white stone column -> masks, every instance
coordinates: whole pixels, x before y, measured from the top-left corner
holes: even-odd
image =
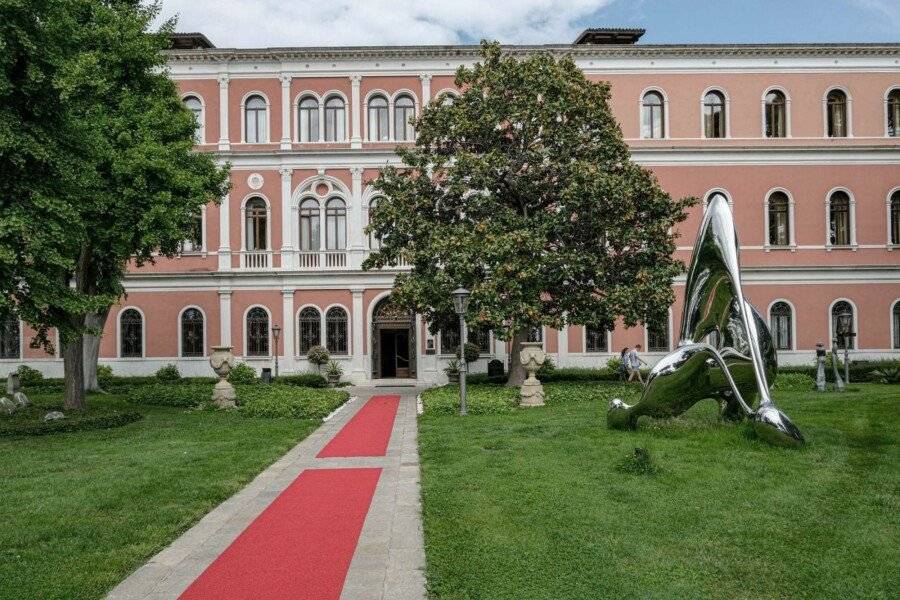
[[[351,204],[347,222],[348,230],[348,267],[353,268],[360,268],[364,257],[366,247],[363,232],[362,179],[363,167],[350,167],[352,181],[351,188]]]
[[[361,120],[360,101],[360,87],[362,77],[358,75],[350,76],[351,86],[351,148],[362,148],[362,143],[360,121]]]
[[[355,287],[350,289],[352,297],[352,325],[351,342],[352,346],[351,373],[351,380],[356,383],[363,383],[368,379],[364,352],[363,301],[364,288],[359,287]]]
[[[226,73],[218,75],[219,91],[219,106],[220,128],[220,138],[218,142],[218,148],[221,152],[230,150],[229,130],[229,77]]]
[[[421,74],[420,77],[422,84],[422,93],[421,106],[423,109],[430,102],[431,98],[431,86],[432,74]]]
[[[281,270],[290,270],[295,268],[294,255],[294,251],[292,243],[292,214],[291,207],[292,185],[292,175],[293,169],[289,168],[280,168],[279,172],[281,176],[281,232],[282,236],[281,255]]]
[[[294,289],[282,289],[283,301],[282,336],[283,349],[282,358],[282,370],[285,372],[291,372],[296,370],[295,361],[295,346],[296,342],[294,328]]]
[[[220,345],[227,346],[232,346],[231,329],[231,303],[232,291],[229,289],[219,289],[220,313]],[[243,353],[243,349],[235,349],[235,354]]]
[[[230,271],[232,267],[231,260],[230,237],[230,195],[226,193],[223,197],[219,206],[219,237],[218,260],[218,267],[219,271]]]
[[[290,88],[292,77],[288,74],[282,74],[279,78],[281,82],[281,100],[282,104],[281,109],[282,133],[280,143],[280,149],[285,150],[290,150],[292,137],[290,125],[291,104],[290,95]]]
[[[558,367],[564,367],[568,366],[568,323],[558,330]]]
[[[388,104],[388,123],[389,127],[388,138],[390,141],[394,141],[396,136],[395,127],[395,121],[394,117],[395,113],[395,107],[393,98],[390,98]]]

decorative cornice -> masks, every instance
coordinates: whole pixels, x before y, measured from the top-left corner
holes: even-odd
[[[590,45],[582,46],[560,45],[511,45],[502,47],[508,54],[522,56],[543,52],[580,58],[626,58],[645,57],[649,58],[718,57],[823,57],[850,56],[900,56],[900,43],[859,43],[855,44],[704,44],[682,45]],[[165,50],[170,62],[218,62],[306,60],[338,60],[422,58],[443,59],[466,59],[478,57],[480,47],[473,45],[455,46],[371,46],[349,47],[298,47],[231,49],[226,48],[179,50]]]

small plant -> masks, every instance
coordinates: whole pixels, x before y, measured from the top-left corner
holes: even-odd
[[[329,364],[326,371],[326,376],[330,384],[335,384],[339,382],[343,372],[341,365],[336,361],[332,360]]]
[[[478,346],[473,343],[467,342],[465,345],[465,357],[466,363],[471,363],[475,362],[479,359],[480,355],[480,351]],[[458,345],[455,352],[457,360],[461,358],[461,347]]]
[[[312,346],[307,353],[307,358],[311,364],[316,366],[317,370],[321,371],[321,366],[327,364],[330,359],[330,354],[326,348],[322,346]]]
[[[876,380],[886,384],[900,384],[900,366],[887,366],[872,372],[872,377]]]
[[[181,375],[176,365],[172,364],[167,364],[159,369],[156,373],[156,378],[161,381],[170,382],[181,380]]]
[[[550,356],[546,354],[544,363],[541,366],[536,373],[535,376],[539,379],[552,375],[556,368],[555,364]]]
[[[27,387],[43,380],[43,375],[41,372],[26,365],[20,365],[16,371],[19,377],[20,383],[22,387]]]
[[[607,359],[606,365],[608,370],[613,373],[617,373],[621,368],[623,362],[620,356],[614,356]]]
[[[113,377],[113,371],[111,366],[105,365],[97,365],[97,376],[98,382],[105,383],[110,381]]]
[[[447,374],[449,382],[454,383],[459,382],[460,372],[460,361],[457,359],[451,359],[448,364],[444,369],[445,373]]]
[[[256,371],[251,367],[245,363],[238,363],[233,367],[228,376],[228,381],[233,384],[251,384],[256,382],[258,378]]]
[[[627,455],[621,459],[615,468],[619,472],[637,475],[653,475],[659,472],[659,468],[654,463],[649,450],[647,448],[635,447],[633,453]]]
[[[315,372],[300,373],[302,374],[282,376],[278,378],[278,382],[284,384],[300,387],[319,388],[323,388],[327,386],[327,380],[321,373]]]

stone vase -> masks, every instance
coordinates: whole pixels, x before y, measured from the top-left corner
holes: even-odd
[[[521,344],[520,361],[528,374],[520,389],[520,406],[543,406],[545,396],[543,388],[540,382],[536,377],[536,373],[545,362],[546,355],[542,348],[541,342],[527,342]]]
[[[210,358],[210,364],[213,370],[220,379],[214,386],[212,396],[212,400],[215,405],[220,408],[231,408],[235,407],[236,393],[234,387],[226,380],[235,363],[231,346],[213,346]]]

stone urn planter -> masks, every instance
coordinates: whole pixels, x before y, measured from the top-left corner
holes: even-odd
[[[231,408],[235,407],[236,393],[234,387],[226,380],[235,363],[231,346],[213,346],[210,358],[210,364],[215,373],[220,379],[215,385],[213,391],[212,400],[215,405],[220,408]]]
[[[520,388],[520,406],[543,406],[545,397],[543,388],[540,382],[535,375],[545,361],[546,355],[542,348],[541,342],[526,342],[521,344],[520,361],[527,372],[528,376]]]

